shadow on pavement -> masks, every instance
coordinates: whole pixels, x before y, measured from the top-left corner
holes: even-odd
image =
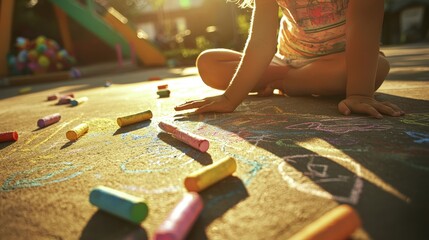
[[[147,231],[140,226],[130,223],[107,213],[98,210],[91,218],[83,230],[79,240],[91,240],[95,239],[116,240],[134,240],[141,239],[143,240],[148,239]]]

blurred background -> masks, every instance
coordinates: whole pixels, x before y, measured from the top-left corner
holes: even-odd
[[[1,61],[0,77],[51,72],[67,70],[75,66],[84,66],[107,62],[116,62],[118,58],[133,59],[141,66],[191,66],[200,52],[209,48],[219,47],[239,50],[243,48],[247,35],[251,10],[238,8],[235,3],[223,0],[53,0],[1,0],[0,25],[0,47]],[[429,0],[385,0],[385,15],[381,41],[383,45],[395,45],[429,41]]]

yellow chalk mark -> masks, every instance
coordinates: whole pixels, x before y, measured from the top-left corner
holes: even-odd
[[[55,131],[45,139],[44,140],[40,142],[36,145],[32,147],[33,151],[35,149],[49,140],[54,136],[60,131],[72,122],[76,120],[77,119],[79,118],[76,118],[70,121],[66,122],[65,122],[60,125],[56,131]]]
[[[359,176],[368,181],[387,192],[406,202],[410,202],[410,198],[406,196],[400,192],[392,186],[384,181],[378,176],[355,161],[349,156],[340,150],[336,148],[327,142],[318,138],[314,138],[304,142],[297,142],[296,144],[300,146],[318,154],[333,161]],[[355,172],[354,164],[358,164],[362,170],[358,172]],[[339,161],[337,157],[349,160],[347,161]],[[336,157],[331,157],[335,155]]]

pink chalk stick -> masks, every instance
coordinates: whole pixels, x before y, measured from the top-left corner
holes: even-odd
[[[43,117],[44,118],[39,119],[37,123],[38,127],[43,128],[59,121],[60,121],[61,117],[62,116],[58,113],[56,113],[51,115]]]
[[[185,143],[202,152],[206,152],[208,150],[209,146],[209,141],[206,139],[202,137],[192,133],[186,132],[181,130],[177,127],[175,125],[166,123],[161,121],[158,126],[163,130],[171,134],[177,139]]]
[[[201,198],[196,192],[190,192],[185,194],[185,195],[178,205],[174,208],[168,217],[161,225],[156,232],[154,236],[154,240],[175,240],[184,239],[201,212],[203,208],[203,203]]]
[[[49,95],[47,98],[48,101],[50,101],[58,99],[58,94],[51,94],[53,95]]]
[[[68,104],[72,101],[70,100],[73,100],[73,97],[66,95],[65,96],[61,96],[57,104],[59,105]]]
[[[17,141],[18,139],[18,134],[15,130],[14,132],[8,132],[0,133],[0,142]]]

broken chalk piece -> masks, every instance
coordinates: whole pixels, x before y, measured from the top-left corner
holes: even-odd
[[[88,132],[89,128],[88,124],[84,123],[83,123],[66,132],[66,137],[71,141],[76,141],[76,140],[87,132]]]
[[[39,128],[43,128],[48,126],[59,121],[60,121],[61,117],[62,116],[58,113],[54,113],[56,114],[49,115],[42,118],[37,121],[37,124]]]
[[[223,159],[206,166],[192,173],[185,178],[184,183],[186,189],[191,192],[199,192],[205,189],[223,179],[231,175],[236,171],[237,165],[235,159],[231,157],[225,157]]]
[[[75,106],[79,105],[88,101],[88,97],[82,97],[78,99],[72,99],[70,102],[71,106]]]
[[[160,98],[169,97],[170,95],[170,90],[166,89],[162,89],[162,90],[157,91],[157,95],[158,94]]]
[[[72,99],[73,101],[73,97],[66,95],[65,96],[61,96],[59,100],[58,101],[57,105],[69,104],[71,101]]]
[[[158,76],[152,76],[147,79],[150,81],[162,80],[162,78]]]
[[[194,192],[190,192],[185,194],[183,198],[173,210],[155,233],[154,240],[185,239],[185,238],[189,231],[201,212],[203,208],[203,202],[201,198],[198,194]]]
[[[167,89],[168,88],[168,84],[163,84],[165,85],[159,85],[157,86],[158,90]]]
[[[147,205],[142,198],[137,197],[114,189],[103,186],[98,186],[91,190],[89,199],[90,203],[102,210],[121,218],[129,221],[136,224],[140,224],[147,216],[149,210]]]
[[[353,208],[345,204],[338,206],[325,214],[321,217],[301,230],[290,238],[290,240],[311,239],[325,240],[340,239],[346,239],[357,229],[361,226],[361,221],[358,215]]]
[[[162,130],[168,133],[172,134],[172,136],[181,141],[185,143],[202,152],[206,152],[209,148],[209,141],[206,139],[193,133],[187,132],[178,128],[177,126],[161,121],[158,125]]]
[[[0,133],[0,142],[2,142],[17,141],[18,139],[18,133],[15,131],[11,132],[8,132]]]
[[[131,115],[117,118],[117,124],[121,127],[122,127],[140,122],[151,119],[153,116],[152,112],[149,110],[147,110],[147,111]]]
[[[59,95],[57,94],[51,94],[53,95],[49,95],[47,98],[47,101],[50,101],[58,99]]]

